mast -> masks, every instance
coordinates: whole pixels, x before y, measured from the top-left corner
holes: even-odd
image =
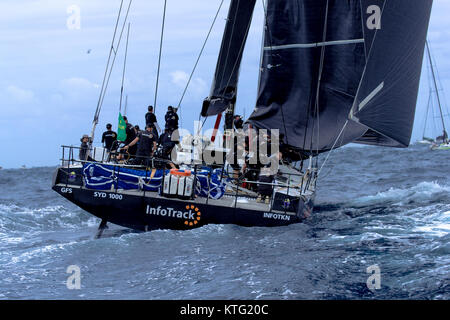
[[[430,87],[430,90],[428,102],[426,115],[424,128],[423,133],[423,139],[424,139],[427,137],[425,136],[426,132],[428,119],[430,107],[432,100],[432,91]]]
[[[89,144],[91,148],[94,140],[95,131],[99,120],[100,113],[102,108],[103,102],[115,62],[117,55],[118,50],[119,50],[123,34],[129,14],[132,3],[133,0],[130,0],[128,6],[124,19],[120,34],[116,45],[115,45],[117,33],[122,11],[123,4],[123,0],[121,2],[121,3],[117,19],[109,55],[105,72],[96,111],[94,117],[92,129],[91,134],[91,140]]]
[[[441,102],[440,99],[439,92],[437,84],[436,77],[433,66],[432,57],[431,59],[431,54],[428,41],[426,41],[426,46],[428,54],[433,80],[434,85],[438,102],[439,109],[441,117],[442,124],[444,132],[446,132],[445,122],[444,119]]]
[[[124,81],[125,77],[127,60],[128,50],[129,39],[130,31],[130,22],[128,25],[127,39],[126,42],[126,46],[124,62],[123,68],[122,79],[121,88],[120,103],[119,108],[119,112],[122,112],[122,104],[124,88]],[[125,112],[126,114],[126,110],[125,108]]]
[[[125,104],[124,110],[124,114],[125,116],[127,115],[128,103],[128,95],[126,95]]]
[[[162,22],[161,35],[159,52],[158,65],[157,74],[156,85],[154,101],[154,110],[156,113],[159,84],[160,73],[161,63],[162,54],[164,37],[165,25],[166,16],[167,4],[167,0],[165,0],[164,5],[163,18]]]

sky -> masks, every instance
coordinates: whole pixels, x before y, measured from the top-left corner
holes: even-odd
[[[7,168],[57,165],[61,156],[61,145],[79,145],[81,136],[90,133],[121,0],[0,0],[0,142],[1,148],[0,167]],[[168,105],[177,106],[221,0],[168,0],[164,42],[156,113],[161,125]],[[154,105],[162,16],[164,0],[133,0],[129,18],[131,29],[124,89],[128,99],[127,115],[131,123],[144,127],[147,105]],[[225,0],[214,28],[188,90],[180,111],[183,126],[192,131],[194,121],[198,119],[203,99],[208,96],[216,64],[229,3]],[[237,110],[238,114],[249,116],[255,104],[260,59],[263,16],[262,2],[258,1],[242,64]],[[450,25],[450,0],[435,0],[428,37],[438,69],[441,86],[444,92],[450,87]],[[119,51],[106,95],[95,139],[97,144],[106,124],[110,122],[117,127],[124,55],[125,37]],[[426,62],[423,70],[413,137],[413,141],[421,138],[429,92],[428,72]],[[206,123],[206,128],[214,126],[212,118]],[[443,98],[445,106],[447,101],[444,94]]]

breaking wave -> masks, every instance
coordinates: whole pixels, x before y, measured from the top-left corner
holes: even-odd
[[[48,206],[41,208],[33,208],[22,207],[15,205],[8,205],[0,204],[0,230],[5,231],[11,231],[28,232],[34,230],[42,230],[67,228],[72,229],[84,227],[90,227],[96,224],[96,219],[81,210],[70,210],[65,207],[60,205],[54,206]]]
[[[416,204],[425,204],[438,201],[448,201],[450,198],[450,187],[446,186],[442,186],[436,182],[422,182],[417,185],[407,188],[402,189],[394,188],[390,188],[388,191],[380,192],[372,196],[365,196],[358,199],[350,204],[363,207],[377,204],[405,205]]]

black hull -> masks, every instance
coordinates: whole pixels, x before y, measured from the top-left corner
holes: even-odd
[[[52,189],[82,209],[101,219],[117,225],[136,230],[145,231],[162,229],[183,230],[189,230],[211,224],[233,224],[246,227],[274,227],[285,226],[301,222],[311,213],[313,205],[312,199],[298,204],[303,207],[302,216],[296,214],[276,211],[265,211],[244,209],[235,205],[229,206],[216,205],[214,200],[210,200],[206,203],[206,199],[186,200],[162,198],[156,193],[147,192],[136,195],[124,192],[89,190],[83,187],[81,181],[63,182],[64,171],[60,169],[56,173]],[[234,203],[231,196],[229,203]]]

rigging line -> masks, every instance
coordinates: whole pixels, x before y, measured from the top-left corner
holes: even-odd
[[[266,25],[265,18],[263,20],[263,29],[261,33],[261,46],[259,66],[258,74],[257,89],[257,93],[255,96],[255,107],[254,109],[258,108],[258,104],[259,98],[258,96],[261,89],[262,68],[263,63],[264,59],[264,52],[265,38],[265,34],[264,30]],[[263,7],[264,6],[264,2],[262,2]],[[244,117],[244,121],[246,119],[245,115]],[[244,108],[244,111],[246,111],[246,108]],[[249,113],[252,114],[252,112]]]
[[[222,0],[215,16],[213,21],[206,38],[199,54],[196,62],[189,78],[181,98],[178,104],[178,109],[180,109],[186,93],[190,85],[193,76],[195,72],[199,62],[203,54],[205,48],[213,29],[224,2],[224,0]]]
[[[429,59],[430,61],[433,78],[434,83],[436,90],[437,92],[438,90],[437,83],[435,74],[434,72],[432,59],[429,46],[428,41],[426,41],[426,46],[428,53]],[[442,120],[443,130],[446,131],[446,129],[443,115],[440,98],[438,91],[437,93],[437,98],[440,112]]]
[[[324,174],[321,175],[321,179],[324,179],[329,176],[332,172],[335,166],[331,166],[329,169],[329,171]],[[340,139],[340,145],[342,145],[344,138],[345,134],[342,134],[341,138]]]
[[[227,53],[224,66],[225,65],[226,67],[227,65],[230,53],[231,48],[232,40],[237,19],[238,10],[236,10],[233,20],[233,25],[232,25],[230,41],[229,40],[228,46]],[[221,85],[223,84],[224,76],[225,76],[225,72],[224,72],[221,79],[220,84]],[[225,90],[224,94],[225,94],[229,83],[228,82],[226,87],[225,85]],[[240,4],[240,0],[238,0],[237,6],[238,8]],[[234,72],[234,67],[233,70]],[[232,75],[233,71],[231,74]],[[231,79],[231,76],[230,77]]]
[[[113,69],[117,56],[117,54],[115,54],[109,72],[109,73],[106,84],[101,100],[98,114],[100,114],[100,113],[104,100],[111,76]],[[127,22],[130,9],[131,5],[133,0],[130,0],[127,12],[124,20],[119,38],[117,45],[117,51],[120,47],[121,42],[123,35],[123,33]]]
[[[114,50],[114,44],[121,15],[124,0],[122,0],[121,3],[119,10],[118,16],[116,22],[115,28],[112,41],[106,68],[105,71],[103,80],[100,94],[99,99],[97,103],[97,108],[94,117],[94,124],[98,124],[99,111],[101,99],[105,85],[106,78],[108,73],[110,63],[112,54]]]
[[[319,176],[321,172],[325,165],[329,159],[330,156],[333,152],[334,151],[337,144],[341,136],[344,132],[348,124],[349,120],[347,120],[344,125],[340,133],[336,139],[336,140],[326,158],[319,171],[318,170],[318,174]]]
[[[261,0],[264,12],[265,18],[265,24],[264,24],[267,31],[269,40],[269,45],[272,53],[272,51],[273,46],[272,35],[270,29],[268,25],[268,10],[266,6],[265,0]],[[270,54],[272,55],[274,54]]]
[[[317,154],[319,154],[320,134],[320,112],[319,108],[320,106],[319,102],[320,96],[320,90],[323,72],[324,66],[325,51],[326,47],[324,45],[321,49],[321,53],[318,82],[316,94],[315,109],[317,121]],[[327,34],[328,23],[329,5],[329,0],[327,0],[326,10],[325,14],[325,18],[323,36],[323,42],[326,42]],[[314,129],[313,132],[312,138],[313,140],[314,133]],[[315,125],[315,120],[314,123]]]
[[[268,38],[269,40],[269,44],[271,51],[271,52],[270,56],[272,61],[270,62],[273,62],[273,56],[274,58],[273,49],[273,45],[272,36],[269,24],[268,15],[268,10],[266,6],[265,0],[261,0],[262,2],[265,18],[265,28],[267,31]],[[286,144],[290,145],[289,144],[289,136],[288,138],[286,123],[284,113],[283,106],[281,103],[280,108],[281,114],[284,131],[284,135],[286,140]],[[273,64],[276,65],[276,64],[277,63]]]
[[[235,62],[233,66],[232,73],[231,71],[230,76],[227,82],[226,88],[228,87],[232,79],[233,73],[235,72],[239,59],[240,56],[242,56],[246,41],[243,41],[240,48],[238,55],[238,57]],[[245,34],[245,38],[247,38],[251,27],[251,23],[249,23]],[[227,58],[228,60],[228,57]]]
[[[310,108],[312,96],[312,85],[311,87],[309,97],[308,108],[306,108],[306,122],[304,134],[303,148],[303,152],[305,150],[307,141],[308,127],[309,125],[311,108]],[[303,155],[302,157],[301,166],[301,170],[303,170],[304,162]]]
[[[130,29],[130,22],[128,25],[127,39],[126,44],[125,56],[123,70],[122,78],[121,91],[120,100],[119,111],[121,114],[122,108],[122,103],[124,87],[124,82],[126,69],[128,50],[129,41]]]
[[[435,68],[436,67],[435,69],[437,80],[439,84],[439,91],[441,91],[442,92],[443,100],[447,114],[449,112],[448,107],[448,105],[446,101],[446,97],[444,89],[442,83],[439,71],[438,67],[437,69],[437,64],[436,59],[433,53],[430,48],[430,51]]]
[[[233,74],[236,68],[239,59],[237,58],[233,66],[233,68],[230,74],[230,76],[225,87],[226,88],[228,87],[232,79]],[[240,48],[238,55],[238,57],[241,56],[246,43],[247,42],[243,41]],[[245,38],[248,36],[251,25],[252,24],[249,24],[246,31]],[[228,51],[226,59],[226,61],[228,61],[229,55],[229,51]],[[220,83],[223,83],[224,75],[223,73],[222,78]],[[234,26],[236,22],[236,19],[234,19],[233,29],[234,31]],[[229,46],[231,46],[231,38],[230,41]]]
[[[165,22],[166,16],[167,0],[165,0],[164,5],[163,17],[161,33],[160,48],[159,52],[158,67],[157,73],[156,86],[154,104],[154,112],[156,112],[157,105],[157,100],[159,84],[160,70],[162,53],[164,36]]]
[[[426,133],[428,118],[429,113],[430,109],[431,100],[432,98],[432,93],[430,89],[429,97],[428,101],[426,114],[424,127],[423,134],[423,138],[425,137]]]

